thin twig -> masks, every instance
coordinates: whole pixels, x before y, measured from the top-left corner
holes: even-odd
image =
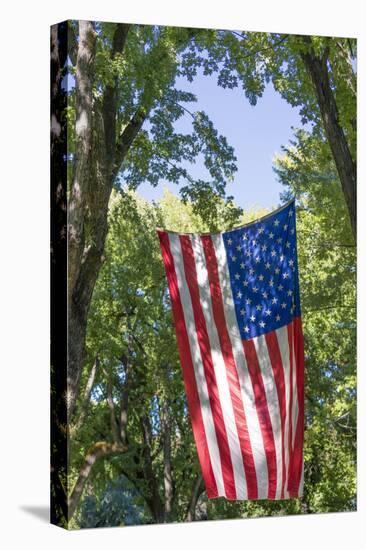
[[[281,39],[274,43],[270,46],[258,49],[253,52],[249,53],[241,59],[245,59],[253,56],[259,53],[261,53],[265,51],[272,50],[286,40],[289,36],[289,34],[285,34]],[[218,32],[229,32],[238,36],[243,40],[244,38],[236,32],[234,31],[229,31],[222,29]]]

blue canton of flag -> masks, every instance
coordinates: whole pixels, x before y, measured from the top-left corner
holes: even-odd
[[[301,316],[298,279],[296,245],[296,231],[294,209],[294,203],[292,202],[281,210],[254,223],[225,233],[223,237],[228,259],[229,272],[237,318],[242,339],[249,339],[274,330],[289,323],[293,317]]]

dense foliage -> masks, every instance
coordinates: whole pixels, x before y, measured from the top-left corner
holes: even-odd
[[[138,503],[144,511],[134,516],[137,522],[182,521],[187,520],[189,507],[199,476],[199,466],[189,420],[166,283],[155,226],[173,227],[178,230],[208,230],[207,224],[189,207],[168,192],[158,205],[150,205],[131,192],[113,196],[110,211],[110,228],[106,248],[106,259],[94,293],[87,338],[88,358],[83,373],[83,387],[97,357],[98,369],[85,419],[73,436],[71,452],[74,477],[78,473],[87,447],[99,440],[114,441],[113,425],[117,424],[123,407],[121,397],[128,383],[128,451],[109,456],[95,464],[84,491],[93,497],[93,509],[88,496],[80,506],[80,526],[85,525],[85,518],[100,526],[100,512],[106,499],[123,498],[110,490],[110,484],[121,477],[130,482],[136,491],[120,509],[128,518]],[[351,233],[338,181],[330,175],[329,189],[318,198],[309,198],[306,186],[298,196],[298,241],[306,353],[305,495],[302,501],[234,503],[220,499],[208,502],[201,483],[196,508],[196,518],[230,518],[293,513],[306,513],[355,509],[356,416],[355,411],[355,252],[351,242]],[[278,160],[279,175],[290,182],[290,172],[310,169],[302,162],[300,152],[292,150],[292,159],[288,156]],[[168,460],[172,478],[172,505],[169,517],[165,517],[162,511],[166,502],[164,471]],[[264,213],[247,212],[239,222]],[[145,437],[144,422],[148,424],[149,434]],[[130,369],[127,382],[125,369]],[[125,522],[119,517],[117,524]],[[167,436],[169,453],[167,458]]]

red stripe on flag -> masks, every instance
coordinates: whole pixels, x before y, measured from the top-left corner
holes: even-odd
[[[289,349],[290,365],[290,384],[289,407],[288,413],[289,415],[289,423],[288,444],[289,454],[288,475],[287,487],[290,497],[296,496],[291,491],[293,473],[292,472],[292,461],[293,457],[292,434],[293,429],[292,422],[293,395],[293,321],[287,326],[288,334]]]
[[[167,277],[171,299],[178,345],[183,372],[186,392],[188,403],[197,450],[207,491],[208,498],[214,498],[218,496],[218,492],[210,458],[202,416],[199,397],[192,360],[187,332],[174,264],[170,248],[169,238],[166,232],[158,231],[161,249]]]
[[[286,479],[285,447],[285,432],[286,410],[286,405],[285,382],[282,360],[277,337],[275,332],[268,332],[265,336],[268,351],[276,385],[278,398],[279,402],[281,422],[282,465],[282,479],[281,498],[284,499],[284,491]]]
[[[219,278],[217,260],[215,250],[210,236],[201,236],[204,251],[209,281],[213,314],[219,338],[223,358],[225,363],[226,371],[230,392],[243,461],[247,485],[248,499],[257,499],[258,495],[258,491],[256,473],[251,444],[247,426],[246,417],[241,396],[240,383],[233,354],[230,338],[227,328],[225,317],[221,288]]]
[[[209,339],[205,320],[200,299],[196,268],[193,249],[189,236],[180,236],[185,275],[191,298],[197,334],[208,390],[219,450],[222,468],[226,497],[229,499],[236,499],[236,492],[233,469],[230,452],[227,434],[222,411],[212,359]]]
[[[277,476],[276,459],[276,454],[273,431],[267,403],[264,385],[255,347],[253,340],[243,340],[244,351],[255,397],[255,404],[262,434],[267,463],[268,473],[268,499],[275,499],[276,495]]]
[[[304,349],[302,328],[301,317],[296,317],[293,322],[294,326],[293,335],[294,333],[294,347],[296,366],[296,375],[297,385],[298,405],[299,409],[295,437],[292,468],[292,477],[290,491],[294,496],[299,496],[299,487],[301,479],[303,458],[304,419]]]

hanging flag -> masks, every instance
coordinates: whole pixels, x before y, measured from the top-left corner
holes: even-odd
[[[304,363],[296,243],[295,204],[291,201],[273,213],[246,225],[223,233],[207,234],[181,234],[162,230],[158,232],[169,288],[190,416],[208,498],[223,497],[231,500],[284,499],[302,496],[303,483],[304,379]]]

